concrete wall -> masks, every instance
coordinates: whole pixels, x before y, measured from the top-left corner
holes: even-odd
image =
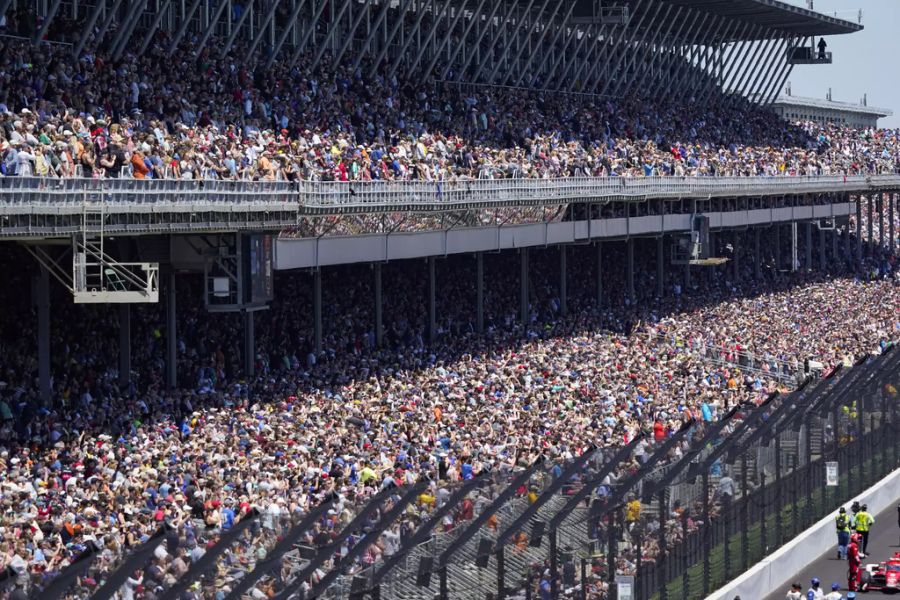
[[[631,236],[649,236],[690,230],[691,215],[671,215],[514,225],[495,227],[457,228],[448,230],[348,236],[327,236],[319,238],[279,239],[276,246],[276,269],[283,270],[365,262],[378,262],[483,251],[492,251],[608,239],[622,239]],[[712,229],[737,228],[781,222],[850,215],[855,211],[855,202],[819,206],[706,213]]]
[[[744,598],[759,598],[780,590],[786,589],[792,576],[801,571],[817,560],[822,554],[821,549],[832,549],[835,543],[834,524],[834,516],[829,514],[790,542],[755,565],[747,572],[710,595],[706,600],[732,600],[737,594]],[[894,505],[900,494],[900,468],[855,498],[844,503],[848,505],[857,500],[868,505],[871,514],[876,514]]]

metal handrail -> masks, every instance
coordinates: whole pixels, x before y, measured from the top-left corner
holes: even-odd
[[[516,205],[538,203],[594,202],[654,198],[697,198],[774,195],[825,192],[866,193],[878,190],[900,188],[900,175],[861,176],[683,177],[576,177],[570,178],[431,181],[372,181],[366,182],[186,180],[154,179],[106,179],[0,178],[0,207],[81,204],[103,198],[113,210],[120,204],[184,204],[191,203],[268,204],[291,204],[299,208],[366,212],[373,209],[408,210],[443,210],[450,206]]]

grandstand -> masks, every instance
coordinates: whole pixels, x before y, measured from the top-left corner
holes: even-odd
[[[729,556],[737,539],[743,570],[785,540],[784,511],[800,525],[897,463],[898,375],[900,132],[781,120],[768,108],[795,65],[830,63],[814,40],[862,30],[860,25],[773,0],[190,0],[0,1],[0,502],[0,593],[12,598],[441,598],[580,597],[584,599],[702,597],[736,572]],[[865,473],[827,498],[816,493],[826,459]]]

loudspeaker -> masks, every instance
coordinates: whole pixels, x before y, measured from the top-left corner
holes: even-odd
[[[529,547],[540,547],[542,543],[542,537],[544,533],[546,524],[544,521],[538,520],[533,523],[531,538],[529,542]]]
[[[433,566],[433,557],[426,556],[420,559],[415,584],[420,587],[428,587],[430,584]]]
[[[492,541],[486,538],[482,538],[479,543],[475,563],[478,568],[487,568],[490,558],[491,549],[493,545]]]

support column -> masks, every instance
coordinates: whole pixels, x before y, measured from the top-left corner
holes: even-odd
[[[524,334],[528,325],[529,311],[529,283],[528,279],[529,273],[529,252],[527,247],[520,250],[520,319]]]
[[[243,312],[244,328],[244,372],[245,376],[250,377],[254,376],[255,366],[255,334],[254,311],[246,310]]]
[[[740,231],[736,230],[735,229],[733,237],[732,273],[732,279],[734,283],[738,283],[740,279]]]
[[[813,225],[811,221],[806,223],[805,240],[805,260],[804,267],[807,272],[811,272],[813,270],[812,265],[812,229]]]
[[[313,279],[313,296],[314,330],[314,351],[317,356],[322,352],[323,333],[322,316],[322,273],[321,269],[315,269]]]
[[[559,285],[560,301],[560,312],[562,316],[566,316],[568,313],[567,290],[567,247],[564,245],[560,245],[560,281]]]
[[[708,238],[708,248],[705,254],[709,257],[713,257],[717,256],[716,232],[709,231]],[[712,286],[716,274],[715,267],[710,265],[705,267],[703,270],[704,275],[704,279],[707,285]]]
[[[820,271],[826,271],[827,256],[826,235],[826,230],[822,229],[819,229],[819,263]]]
[[[896,254],[895,237],[895,210],[896,194],[892,193],[889,196],[888,227],[889,227],[889,238],[890,254],[892,255]]]
[[[51,389],[50,358],[50,308],[49,285],[49,271],[41,264],[36,287],[37,295],[36,299],[38,322],[38,368],[40,399],[46,405],[50,403]]]
[[[873,196],[869,195],[867,199],[867,211],[868,215],[867,230],[867,236],[866,241],[868,245],[866,254],[869,256],[873,256],[873,244],[874,240],[873,229],[874,224],[873,203]]]
[[[177,317],[176,294],[176,275],[174,271],[170,271],[168,279],[167,294],[167,315],[166,338],[167,347],[166,376],[167,388],[174,389],[177,384],[177,332],[176,327]]]
[[[482,252],[476,252],[476,327],[478,334],[484,334],[484,264]]]
[[[665,287],[664,242],[664,237],[662,234],[657,240],[657,295],[660,299],[665,297]]]
[[[879,244],[883,249],[885,245],[885,232],[884,217],[885,213],[884,192],[879,193],[878,206],[879,238]]]
[[[381,263],[377,262],[373,264],[374,272],[375,318],[375,329],[376,347],[381,348],[383,341],[382,308],[383,308],[382,295],[382,267]]]
[[[690,264],[684,264],[684,279],[683,286],[685,295],[690,288],[692,283],[692,279],[691,266]]]
[[[761,266],[760,245],[760,241],[761,233],[760,229],[754,229],[754,275],[756,280],[761,279]]]
[[[633,302],[635,299],[634,272],[634,238],[629,238],[626,242],[626,291],[628,299]]]
[[[862,256],[862,197],[858,195],[856,205],[856,256],[857,262],[861,262]]]
[[[775,237],[774,248],[774,260],[776,272],[780,272],[782,267],[781,260],[781,227],[779,223],[774,226]]]
[[[428,275],[429,279],[428,288],[428,333],[429,343],[433,345],[436,340],[436,267],[434,257],[428,257]]]
[[[119,304],[119,370],[118,385],[122,388],[126,387],[130,384],[131,364],[131,304]]]
[[[603,304],[603,269],[602,262],[603,248],[603,242],[596,242],[597,254],[597,266],[596,285],[597,283],[596,291],[596,303],[598,310],[602,308]]]

